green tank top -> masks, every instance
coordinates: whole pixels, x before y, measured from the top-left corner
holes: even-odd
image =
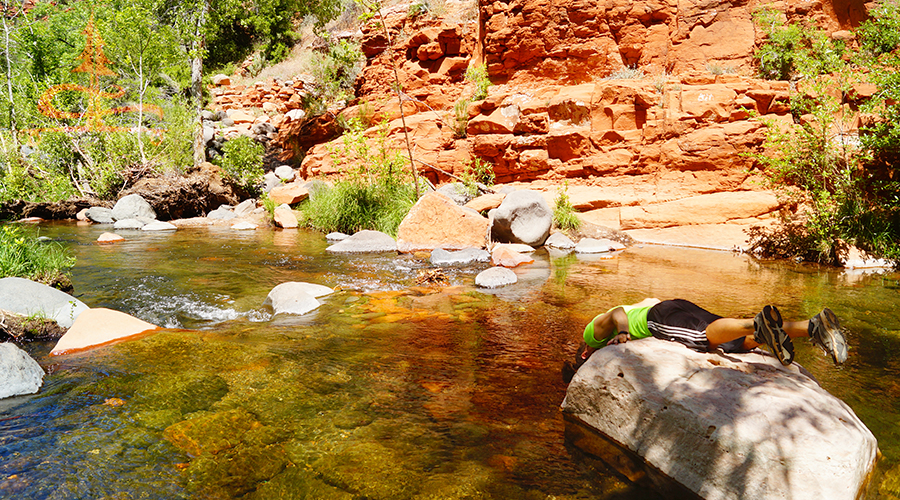
[[[651,335],[647,325],[647,316],[649,311],[653,306],[646,306],[640,307],[629,305],[612,307],[607,313],[621,306],[624,310],[628,320],[629,333],[633,339],[638,339],[650,337]],[[596,348],[601,348],[606,346],[608,342],[618,334],[618,330],[614,328],[613,332],[610,336],[599,340],[594,337],[594,323],[592,319],[585,329],[584,334],[584,339],[588,346]]]

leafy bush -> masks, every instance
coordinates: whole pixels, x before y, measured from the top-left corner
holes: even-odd
[[[754,12],[754,20],[766,35],[766,40],[754,55],[758,63],[758,70],[761,77],[769,79],[784,80],[793,79],[796,75],[812,76],[829,73],[843,66],[842,57],[845,51],[843,43],[832,39],[822,30],[812,26],[805,26],[794,23],[785,25],[780,12],[771,8],[763,8]]]
[[[473,197],[478,196],[482,186],[487,187],[493,186],[495,178],[493,169],[493,165],[477,157],[469,161],[460,177],[461,181],[465,187],[466,193]]]
[[[470,82],[475,84],[476,89],[472,100],[481,100],[486,98],[488,89],[492,84],[489,78],[487,68],[485,64],[469,66],[465,74],[465,79]]]
[[[572,205],[567,193],[567,184],[563,189],[559,191],[554,203],[553,216],[553,222],[558,229],[565,231],[571,230],[576,232],[581,226],[581,221]]]
[[[265,151],[263,146],[249,137],[242,136],[226,142],[223,146],[223,156],[219,163],[226,176],[232,179],[241,187],[252,193],[258,191],[258,184],[264,175],[263,164],[263,158]]]
[[[896,0],[888,0],[878,3],[870,14],[870,18],[860,24],[857,33],[861,48],[875,56],[892,53],[900,44],[900,3]]]
[[[4,225],[0,230],[0,278],[7,277],[20,277],[52,285],[68,281],[63,274],[74,265],[75,261],[60,244],[53,242],[41,242],[32,234],[19,227]]]
[[[352,233],[365,229],[377,230],[395,236],[400,223],[416,200],[415,190],[404,167],[408,161],[401,153],[387,146],[387,122],[381,126],[378,136],[370,140],[360,131],[350,131],[343,136],[343,147],[332,151],[332,158],[336,166],[344,167],[345,177],[336,183],[332,189],[322,190],[303,206],[304,224],[324,232],[338,231]]]
[[[321,89],[325,105],[341,100],[347,100],[351,97],[354,83],[365,62],[365,58],[357,45],[347,40],[339,40],[335,43],[330,43],[328,53],[322,54],[317,52],[313,54],[310,62],[313,75]]]

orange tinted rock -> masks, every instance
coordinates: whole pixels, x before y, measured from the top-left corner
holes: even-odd
[[[278,185],[270,191],[269,198],[278,205],[283,204],[292,205],[301,202],[309,197],[309,191],[301,185],[297,183]]]
[[[100,235],[97,240],[97,244],[110,244],[122,241],[125,241],[125,238],[117,234],[107,232]]]
[[[448,196],[435,192],[429,192],[418,201],[403,220],[398,228],[397,245],[399,251],[404,253],[441,248],[452,250],[467,248],[484,248],[488,229],[488,220],[477,213],[458,206]]]
[[[104,308],[93,308],[82,312],[52,350],[50,355],[61,355],[73,351],[101,345],[135,336],[144,332],[155,330],[159,327],[124,313]]]
[[[534,262],[534,259],[521,253],[511,250],[508,246],[502,245],[498,245],[491,254],[492,265],[505,267],[509,268],[516,267],[523,264],[529,264]]]
[[[506,195],[503,193],[493,193],[480,196],[469,201],[465,206],[478,212],[482,212],[488,210],[499,207]]]
[[[292,210],[284,208],[276,208],[273,215],[275,224],[279,227],[287,229],[298,228],[298,221],[296,216]]]

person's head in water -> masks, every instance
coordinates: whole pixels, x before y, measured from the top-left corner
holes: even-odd
[[[570,383],[578,369],[586,362],[593,350],[594,349],[589,350],[587,344],[582,341],[576,353],[573,361],[565,361],[562,368],[562,375],[563,379],[566,384]],[[588,351],[586,355],[584,354]]]

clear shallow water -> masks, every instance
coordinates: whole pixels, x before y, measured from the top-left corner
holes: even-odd
[[[79,259],[72,275],[78,297],[90,306],[118,309],[170,329],[141,339],[64,357],[47,357],[52,344],[25,346],[50,373],[40,394],[0,402],[0,498],[238,498],[505,499],[646,498],[650,494],[621,483],[611,472],[590,468],[564,440],[559,406],[565,391],[559,368],[573,353],[585,322],[610,306],[649,297],[685,297],[725,316],[751,316],[767,303],[777,304],[786,317],[808,317],[829,304],[849,327],[850,361],[838,370],[819,352],[799,342],[797,358],[828,390],[845,400],[874,432],[884,455],[873,497],[892,498],[900,489],[895,467],[900,461],[900,386],[896,383],[900,362],[900,322],[896,313],[900,274],[856,275],[815,267],[765,263],[726,253],[662,247],[634,248],[612,259],[550,256],[541,250],[532,266],[516,270],[522,280],[515,286],[484,294],[471,285],[482,266],[446,270],[454,286],[441,288],[415,286],[416,274],[427,265],[410,257],[328,255],[324,237],[314,232],[183,230],[167,234],[122,233],[130,241],[105,247],[93,244],[102,228],[61,224],[42,227],[41,233],[69,245]],[[319,310],[302,317],[273,317],[261,306],[269,289],[284,281],[308,281],[336,288]]]

